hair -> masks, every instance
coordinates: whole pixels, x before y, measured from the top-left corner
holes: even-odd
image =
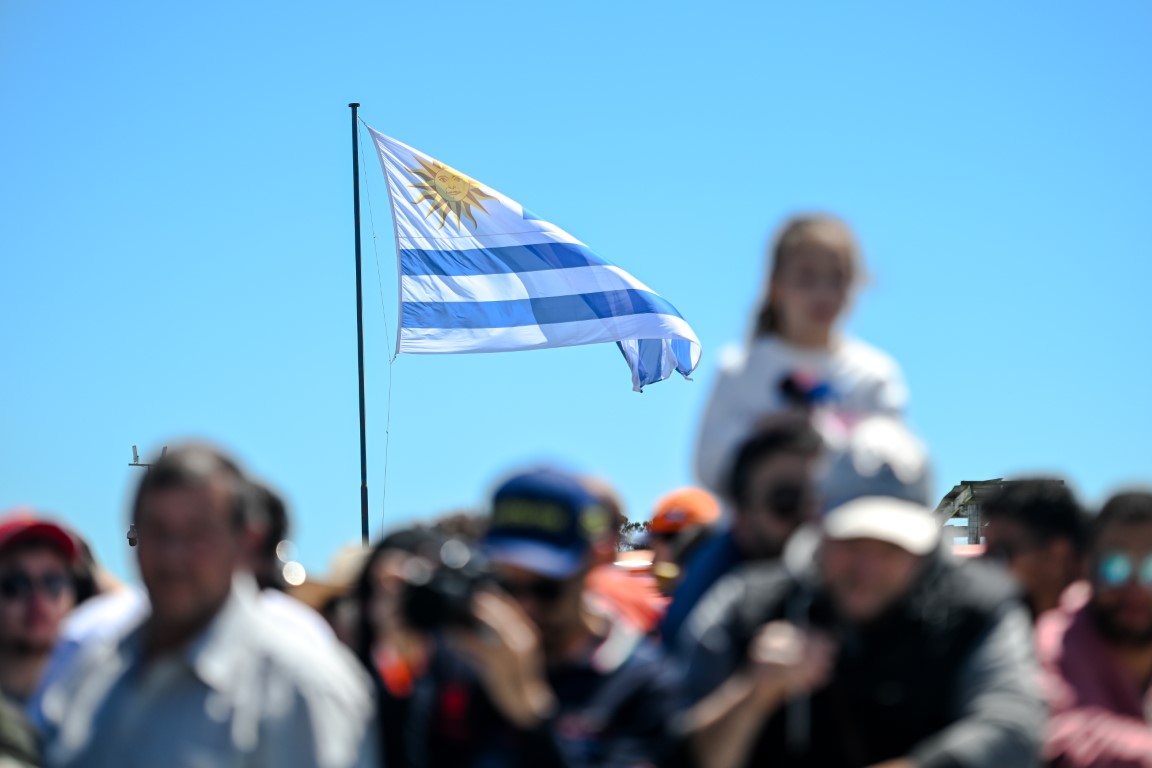
[[[415,555],[438,549],[438,545],[445,540],[438,532],[423,526],[414,526],[395,531],[387,535],[376,544],[366,559],[356,580],[352,594],[357,610],[356,625],[353,636],[354,646],[352,650],[372,676],[377,675],[372,655],[372,647],[375,636],[374,618],[368,608],[374,589],[373,572],[378,562],[389,552],[402,552]]]
[[[1093,541],[1097,540],[1103,531],[1113,524],[1145,524],[1152,523],[1152,492],[1144,491],[1128,491],[1119,493],[1113,496],[1104,504],[1093,523],[1092,534]]]
[[[232,525],[236,530],[264,527],[267,513],[264,505],[255,501],[253,488],[236,462],[218,449],[207,444],[189,443],[168,450],[153,463],[138,485],[132,508],[132,522],[138,523],[142,498],[151,493],[164,490],[202,488],[213,483],[222,483],[228,492]]]
[[[285,500],[279,493],[263,481],[251,480],[250,484],[252,500],[263,510],[263,522],[266,526],[259,550],[260,555],[267,557],[275,557],[276,549],[280,542],[288,538],[290,530],[290,518]]]
[[[486,532],[489,524],[489,517],[484,511],[470,510],[457,510],[436,518],[431,524],[431,529],[443,537],[460,539],[470,544],[474,544],[480,541]]]
[[[726,486],[726,497],[738,507],[746,505],[749,480],[755,468],[766,460],[781,454],[796,454],[812,458],[819,454],[823,446],[822,437],[803,414],[786,413],[778,415],[773,423],[750,437],[740,448],[731,469]]]
[[[1072,492],[1061,480],[1053,478],[1029,478],[1004,483],[983,505],[982,516],[987,520],[997,519],[1014,521],[1025,527],[1045,541],[1055,538],[1067,538],[1077,553],[1085,552],[1088,544],[1088,524],[1083,510]]]
[[[783,265],[812,245],[829,248],[841,254],[851,270],[850,280],[855,283],[861,276],[862,271],[860,250],[855,237],[847,224],[837,217],[829,214],[804,214],[791,217],[784,222],[774,239],[770,251],[771,261],[762,299],[754,317],[753,338],[777,334],[781,331],[780,319],[772,301],[772,287],[783,270]]]

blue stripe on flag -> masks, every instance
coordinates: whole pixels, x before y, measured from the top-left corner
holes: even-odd
[[[551,324],[645,314],[661,314],[681,317],[675,308],[660,296],[646,291],[629,289],[623,290],[518,300],[477,302],[403,302],[404,328],[500,328]]]
[[[500,274],[603,265],[608,263],[580,244],[551,242],[547,243],[464,250],[401,249],[401,270],[403,275],[424,275],[457,276]]]

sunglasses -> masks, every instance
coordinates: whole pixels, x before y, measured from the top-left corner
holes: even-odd
[[[1011,563],[1021,556],[1038,549],[1042,546],[1038,543],[1013,542],[1003,542],[986,548],[984,555],[987,559],[1003,563]]]
[[[779,517],[788,518],[795,518],[799,517],[809,496],[809,492],[806,486],[800,483],[782,483],[766,491],[762,501],[762,507],[771,511]]]
[[[1152,587],[1152,554],[1146,555],[1142,558],[1136,558],[1128,554],[1117,552],[1103,554],[1099,561],[1096,569],[1097,583],[1102,586],[1112,588],[1121,586],[1129,582],[1135,576],[1138,583],[1144,587]]]
[[[548,579],[537,579],[532,581],[522,582],[515,582],[504,580],[498,582],[502,590],[515,599],[531,598],[538,602],[547,603],[556,601],[563,593],[567,582]]]
[[[27,599],[35,590],[54,599],[58,598],[71,587],[71,578],[65,573],[51,573],[35,578],[23,571],[10,571],[0,575],[0,596],[6,599]]]

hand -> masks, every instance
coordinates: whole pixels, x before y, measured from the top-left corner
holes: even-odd
[[[543,658],[538,631],[519,606],[510,597],[490,592],[477,592],[473,602],[473,613],[477,621],[476,629],[458,631],[451,636],[452,644],[473,666],[493,703],[507,718],[521,728],[530,729],[549,717],[556,708],[554,696],[545,679]]]
[[[754,698],[762,707],[768,708],[791,696],[810,692],[826,684],[830,676],[835,650],[833,643],[826,637],[818,633],[807,632],[788,622],[776,621],[763,626],[753,641],[749,652]]]

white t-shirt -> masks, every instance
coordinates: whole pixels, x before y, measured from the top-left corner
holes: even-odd
[[[698,479],[704,486],[719,493],[724,493],[728,474],[737,452],[762,418],[787,407],[779,386],[789,376],[800,375],[809,380],[821,382],[829,389],[826,407],[849,421],[876,413],[901,417],[907,401],[907,389],[899,365],[885,353],[861,341],[849,338],[840,339],[830,351],[793,346],[776,336],[765,336],[754,340],[744,348],[728,347],[721,354],[721,367],[700,427],[696,448],[695,467]]]

